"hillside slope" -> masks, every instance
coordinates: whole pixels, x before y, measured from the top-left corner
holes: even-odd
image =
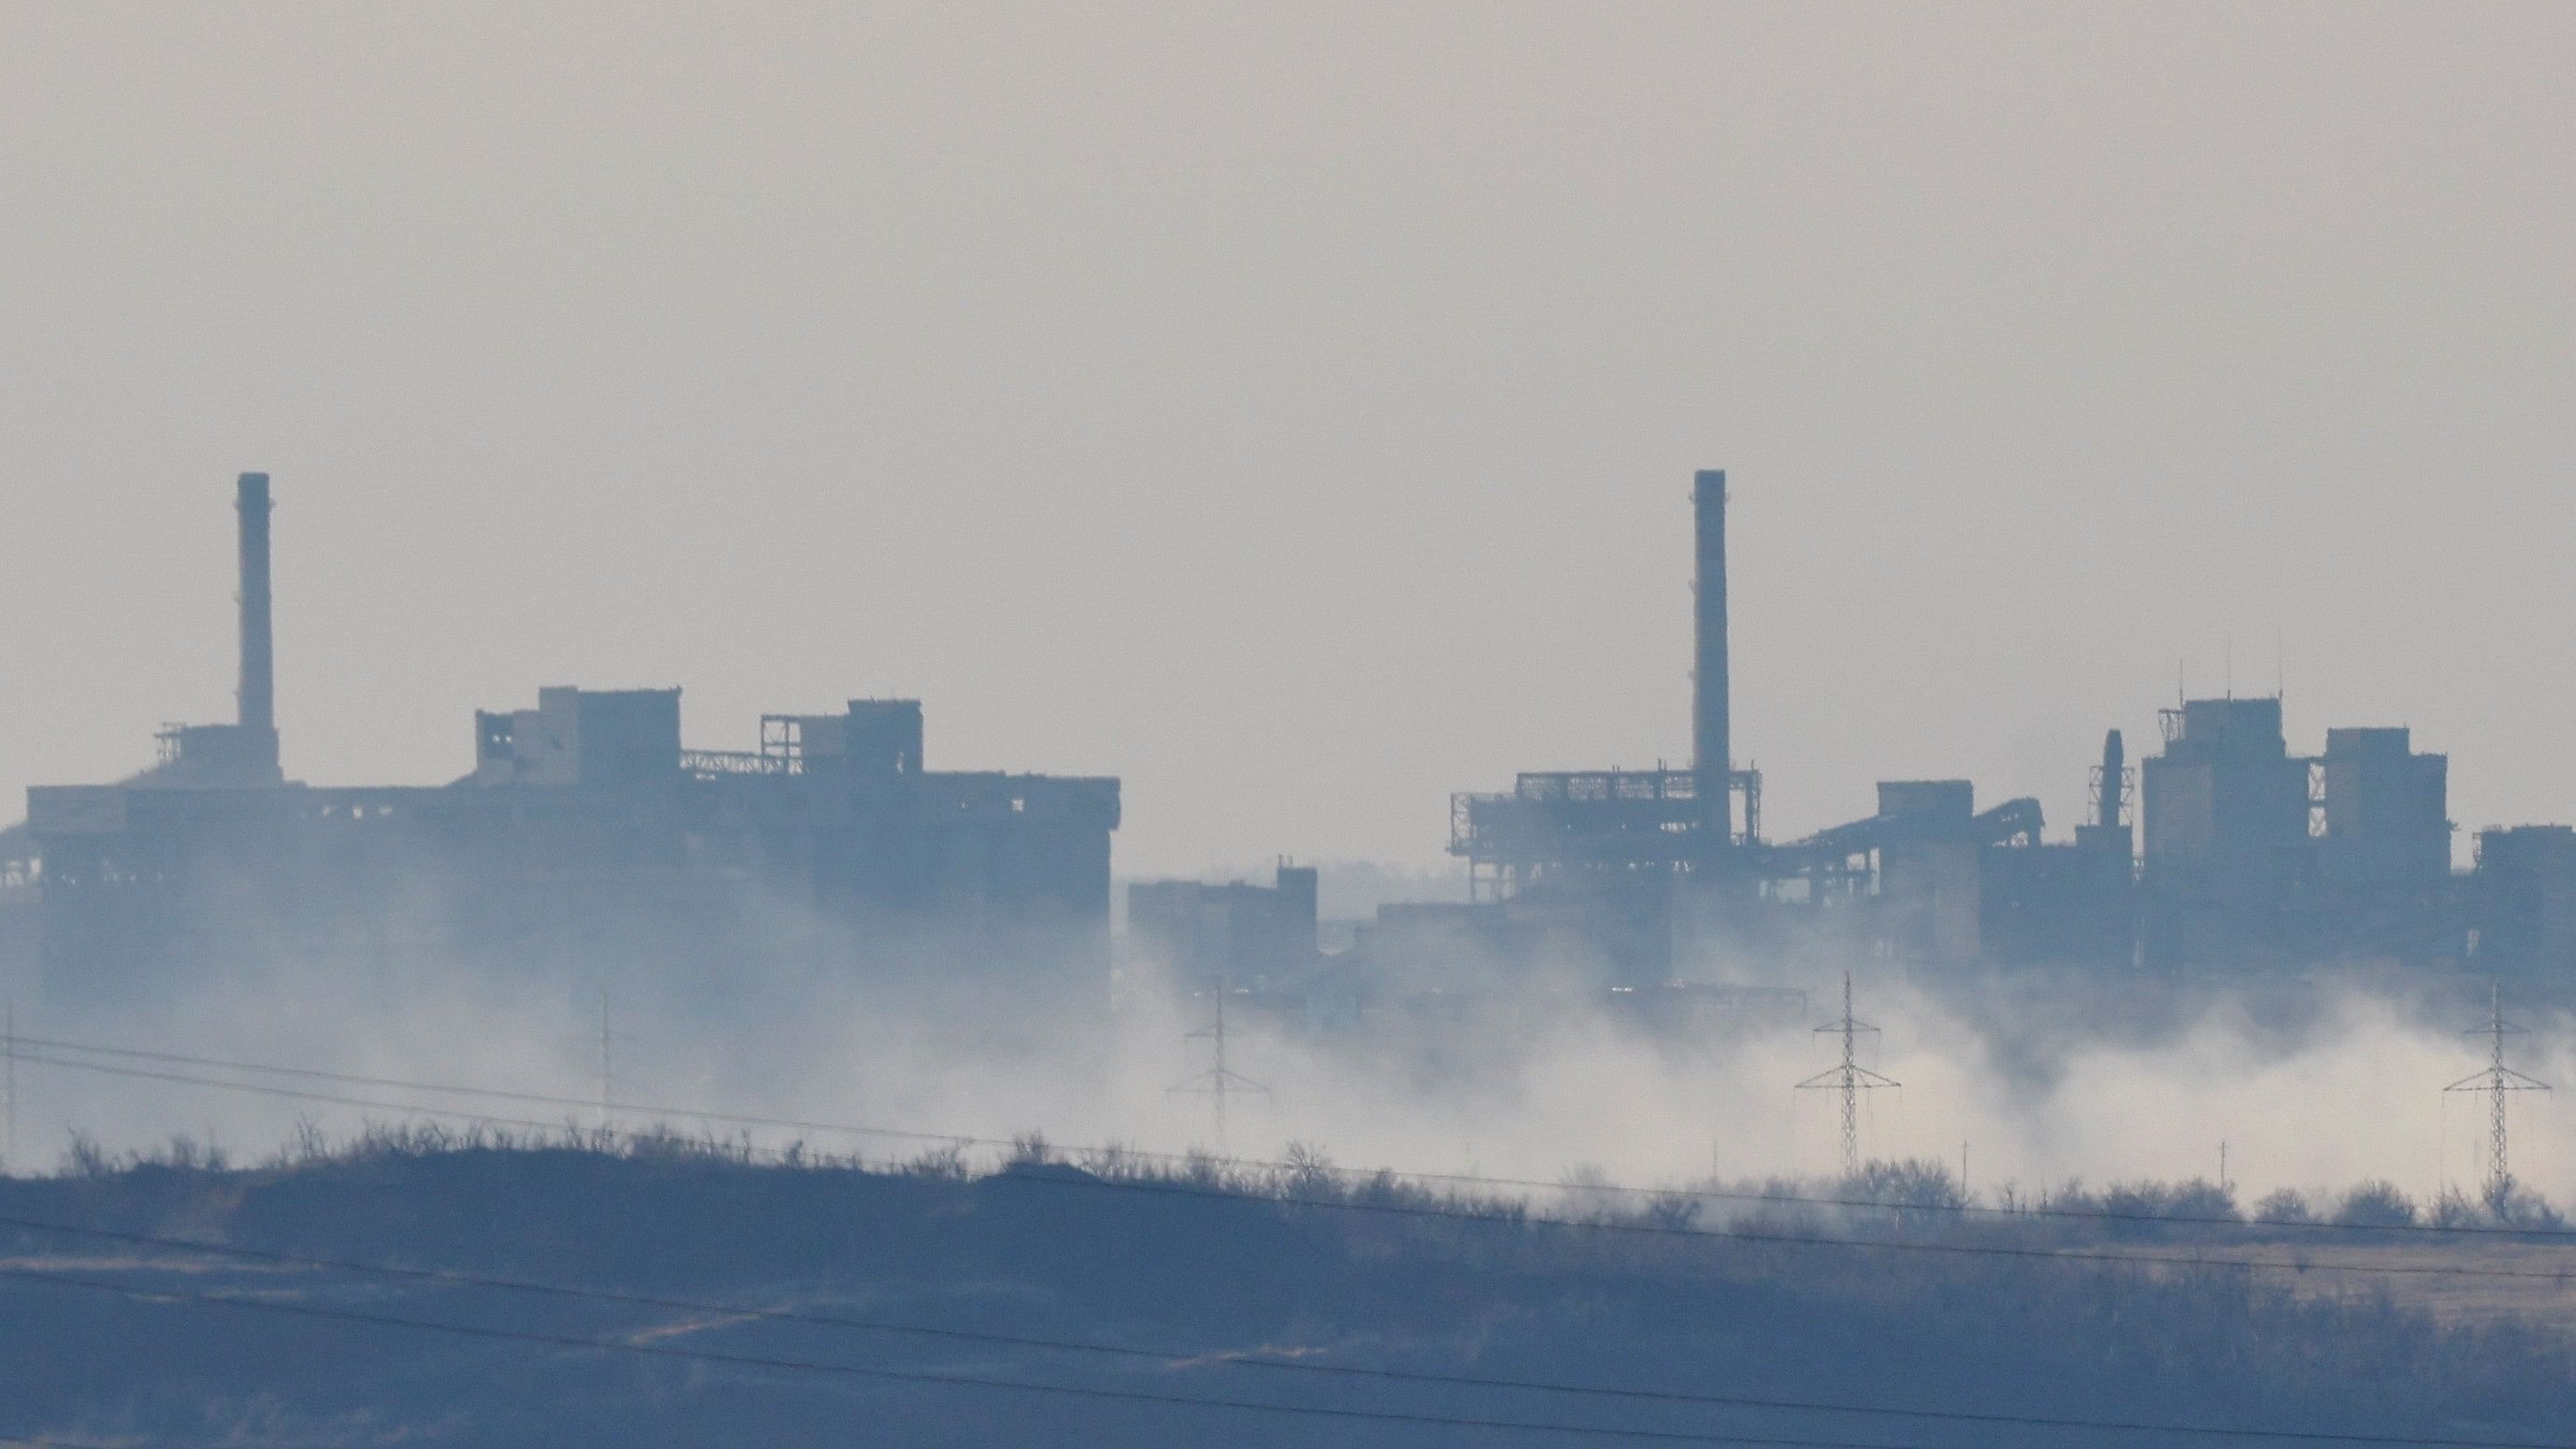
[[[1676,1236],[1644,1220],[1588,1228],[1455,1213],[1395,1184],[1323,1192],[1142,1175],[1026,1163],[988,1176],[751,1164],[707,1152],[377,1148],[255,1171],[139,1167],[0,1184],[0,1435],[118,1444],[669,1446],[725,1444],[1403,1445],[1583,1440],[1493,1427],[1499,1421],[1880,1445],[2209,1444],[2210,1438],[1609,1397],[1242,1366],[1227,1356],[1256,1353],[1312,1364],[1656,1391],[2063,1418],[2550,1440],[2576,1419],[2567,1343],[2527,1326],[2446,1327],[2364,1291],[2318,1298],[2230,1269],[2160,1272],[1993,1256]],[[327,1267],[296,1259],[432,1270],[662,1300],[649,1303]],[[1181,1358],[1065,1351],[974,1334],[1160,1350]],[[1161,1401],[1213,1399],[1333,1411],[1325,1417]],[[280,1258],[182,1250],[142,1239],[187,1239]],[[715,1306],[788,1310],[798,1322],[708,1311]],[[36,1230],[25,1223],[76,1225],[125,1238]],[[968,1336],[859,1328],[852,1319]]]

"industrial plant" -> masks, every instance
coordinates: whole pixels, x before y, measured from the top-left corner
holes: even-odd
[[[2145,976],[2273,971],[2335,964],[2531,975],[2576,957],[2576,829],[2540,824],[2478,831],[2474,870],[2454,872],[2445,755],[2419,752],[2407,728],[2330,728],[2317,755],[2291,751],[2280,697],[2187,699],[2161,711],[2158,750],[2133,767],[2120,729],[2108,730],[2071,837],[2049,840],[2040,801],[2023,797],[1981,808],[1972,780],[1880,781],[1875,814],[1791,841],[1763,833],[1761,774],[1734,757],[1728,650],[1726,475],[1697,474],[1693,758],[1688,769],[1525,771],[1505,790],[1452,796],[1448,850],[1469,872],[1468,902],[1383,907],[1342,960],[1282,973],[1282,943],[1312,936],[1281,917],[1312,908],[1314,889],[1284,869],[1277,889],[1161,883],[1130,923],[1194,978],[1260,985],[1317,980],[1344,994],[1456,989],[1515,972],[1632,996],[1682,993],[1746,960],[1790,963],[1792,979],[1820,985],[1855,958],[1932,970],[2052,966]]]
[[[292,781],[283,769],[273,685],[269,478],[252,472],[238,479],[240,684],[236,722],[162,729],[157,764],[113,784],[30,788],[25,819],[0,836],[0,949],[33,959],[45,994],[109,999],[195,972],[278,958],[318,961],[486,956],[542,971],[551,959],[756,963],[784,952],[835,954],[882,972],[955,974],[986,962],[1023,988],[1098,980],[1108,969],[1112,834],[1120,820],[1118,780],[927,768],[923,706],[916,700],[853,699],[838,713],[763,715],[754,749],[697,749],[683,745],[680,689],[541,688],[533,708],[473,712],[471,770],[443,787],[319,788]]]
[[[1319,1023],[1428,995],[1453,997],[1538,981],[1648,1001],[1691,991],[1748,1011],[1778,1006],[1726,964],[1770,962],[1772,995],[1867,959],[1934,971],[2045,966],[2139,975],[2253,972],[2336,963],[2529,975],[2576,954],[2576,831],[2554,824],[2479,831],[2471,871],[2453,870],[2446,761],[2399,728],[2328,728],[2317,754],[2292,751],[2280,697],[2184,699],[2162,712],[2156,752],[2131,765],[2121,731],[2108,730],[2072,833],[2051,840],[2037,799],[1982,804],[1968,779],[1881,781],[1873,815],[1791,840],[1763,832],[1761,774],[1735,759],[1728,652],[1727,478],[1710,470],[1696,476],[1693,756],[1687,768],[1531,770],[1502,790],[1453,795],[1446,846],[1467,875],[1466,900],[1389,905],[1329,949],[1319,931],[1316,871],[1283,863],[1274,883],[1154,881],[1129,886],[1126,953],[1195,991],[1217,986],[1298,1002]],[[274,691],[268,476],[238,479],[240,709],[234,722],[163,728],[156,763],[117,783],[30,788],[23,821],[0,834],[0,964],[31,967],[46,992],[106,998],[245,959],[351,960],[405,951],[504,959],[535,970],[573,954],[746,963],[792,951],[873,971],[994,979],[1108,999],[1117,779],[928,769],[920,701],[854,698],[836,713],[762,715],[752,749],[701,749],[684,743],[679,689],[541,688],[532,708],[473,711],[471,767],[443,787],[317,788],[289,778]]]

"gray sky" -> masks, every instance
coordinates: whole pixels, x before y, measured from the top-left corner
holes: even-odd
[[[1734,481],[1737,750],[1766,770],[1775,835],[1867,813],[1876,778],[1971,774],[1984,800],[2035,792],[2066,828],[2105,726],[2148,738],[2185,658],[2193,693],[2270,690],[2282,638],[2295,747],[2335,724],[2406,723],[2450,753],[2460,823],[2576,818],[2566,467],[2576,285],[2576,8],[2496,5],[2056,6],[712,6],[604,5],[8,6],[0,34],[0,817],[24,784],[109,778],[147,762],[158,721],[230,717],[232,474],[276,475],[280,712],[290,772],[320,783],[444,781],[470,766],[470,710],[527,703],[540,683],[683,684],[693,743],[748,747],[758,714],[897,692],[927,699],[932,765],[1116,773],[1128,781],[1121,870],[1190,872],[1274,855],[1436,858],[1450,789],[1499,787],[1514,772],[1686,757],[1690,470],[1724,465]]]

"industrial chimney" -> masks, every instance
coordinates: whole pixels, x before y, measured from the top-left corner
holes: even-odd
[[[2123,736],[2117,728],[2107,733],[2103,751],[2097,803],[2097,825],[2106,830],[2120,829],[2122,825],[2121,810],[2125,770]]]
[[[1702,470],[1696,474],[1694,493],[1696,529],[1696,641],[1694,661],[1694,749],[1695,791],[1700,804],[1703,832],[1714,855],[1732,843],[1731,759],[1725,522],[1726,496],[1724,470]]]
[[[270,762],[276,759],[270,571],[270,479],[266,473],[244,473],[239,476],[237,503],[239,518],[239,657],[238,724],[252,750],[263,750]]]

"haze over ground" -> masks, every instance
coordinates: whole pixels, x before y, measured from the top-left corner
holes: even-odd
[[[525,703],[541,683],[684,684],[693,740],[747,746],[758,713],[899,692],[928,700],[933,764],[1117,773],[1128,782],[1122,873],[1189,872],[1283,852],[1422,863],[1443,844],[1446,793],[1541,769],[1685,757],[1689,471],[1725,465],[1734,479],[1737,750],[1766,769],[1775,835],[1867,813],[1874,779],[1970,774],[1988,800],[2032,792],[2066,825],[2105,726],[2147,733],[2184,657],[2196,691],[2269,687],[2282,638],[2295,748],[2333,724],[2406,723],[2450,753],[2460,823],[2576,818],[2563,542],[2576,515],[2562,476],[2576,289],[2565,166],[2576,15],[2558,6],[1370,6],[724,7],[16,7],[0,29],[0,347],[0,482],[10,548],[0,581],[0,816],[28,783],[112,779],[146,762],[160,721],[230,717],[231,474],[276,475],[280,709],[290,770],[316,782],[441,781],[467,768],[469,711]]]
[[[1230,1064],[1269,1090],[1237,1097],[1220,1136],[1204,1099],[1166,1091],[1209,1065],[1205,1005],[1138,988],[1114,1019],[1073,1021],[995,1000],[971,1019],[922,1010],[871,981],[823,972],[801,983],[638,980],[601,961],[601,979],[619,979],[614,1074],[619,1123],[734,1135],[740,1124],[686,1117],[689,1108],[927,1134],[929,1142],[1039,1132],[1061,1148],[1212,1149],[1273,1161],[1300,1140],[1349,1165],[1553,1181],[1584,1166],[1637,1186],[1832,1174],[1836,1169],[1833,1095],[1791,1086],[1832,1063],[1837,1046],[1796,1016],[1756,1033],[1650,1031],[1574,992],[1496,993],[1449,1016],[1399,1011],[1330,1033],[1255,1014],[1233,1018]],[[1950,1000],[1891,978],[1865,977],[1859,1007],[1885,1034],[1860,1043],[1862,1061],[1904,1085],[1865,1100],[1860,1145],[1872,1159],[1922,1158],[1954,1169],[1970,1144],[1969,1186],[1986,1197],[2146,1179],[2217,1179],[2222,1141],[2242,1206],[2287,1187],[2325,1203],[2363,1179],[2388,1178],[2425,1203],[2448,1187],[2473,1191],[2484,1169],[2485,1098],[2440,1090],[2484,1060],[2455,995],[2382,996],[2354,986],[2183,993],[2168,1021],[2120,1011],[2116,989],[2085,1010],[2068,982],[2025,982],[2007,1010],[1992,991]],[[295,1138],[302,1122],[344,1139],[368,1123],[480,1113],[555,1127],[599,1121],[598,997],[540,974],[404,958],[372,971],[271,969],[245,980],[201,984],[164,1008],[127,1008],[110,1017],[21,1009],[16,1171],[50,1167],[77,1132],[120,1152],[185,1136],[250,1161]],[[2515,1175],[2559,1204],[2576,1196],[2576,1147],[2559,1091],[2512,1103]],[[2576,1021],[2553,1009],[2522,1014],[2536,1032],[2513,1043],[2514,1064],[2561,1087],[2576,1080]],[[909,1158],[925,1141],[812,1127],[751,1132],[765,1146]],[[55,1048],[58,1039],[375,1078],[337,1083]],[[537,1102],[406,1091],[402,1081],[551,1095]]]

